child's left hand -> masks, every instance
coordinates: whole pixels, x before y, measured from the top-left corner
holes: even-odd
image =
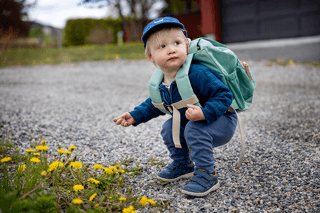
[[[202,110],[199,106],[193,105],[188,104],[187,106],[188,108],[185,113],[187,119],[194,121],[206,120],[205,119],[205,117]]]

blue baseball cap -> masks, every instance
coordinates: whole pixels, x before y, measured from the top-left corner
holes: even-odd
[[[176,19],[177,18],[169,17],[161,17],[163,18],[158,18],[149,23],[144,29],[143,34],[141,39],[144,45],[144,48],[146,48],[146,45],[148,37],[154,32],[161,29],[161,28],[168,27],[178,27],[182,29],[185,36],[187,37],[187,32],[183,24]]]

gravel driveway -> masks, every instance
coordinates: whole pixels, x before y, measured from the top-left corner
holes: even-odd
[[[41,134],[48,143],[52,155],[56,155],[58,145],[65,149],[72,144],[78,147],[77,154],[84,158],[84,162],[90,164],[100,163],[106,166],[114,162],[119,162],[127,157],[135,160],[133,166],[138,162],[144,167],[143,173],[128,181],[135,194],[142,195],[159,200],[171,201],[167,212],[314,212],[320,212],[320,108],[320,68],[309,68],[295,63],[294,69],[290,66],[283,67],[276,65],[266,66],[266,61],[248,61],[257,82],[254,103],[248,111],[240,114],[245,127],[246,151],[244,162],[238,170],[234,169],[240,155],[240,137],[238,129],[231,142],[214,150],[218,177],[221,184],[221,188],[205,197],[192,199],[181,194],[180,190],[188,181],[183,180],[163,186],[155,177],[165,166],[152,165],[149,159],[153,158],[166,164],[171,162],[160,134],[162,124],[169,116],[160,117],[140,126],[124,128],[115,125],[111,119],[132,109],[148,97],[148,82],[154,69],[153,65],[145,60],[135,61],[119,60],[100,62],[86,62],[75,64],[50,65],[30,67],[21,67],[0,69],[0,134],[3,138],[8,134],[21,150],[29,148],[29,141],[36,141]],[[148,208],[140,210],[148,213]]]

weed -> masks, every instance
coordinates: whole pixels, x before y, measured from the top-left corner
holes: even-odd
[[[128,168],[133,161],[132,159],[125,159],[121,163],[106,167],[96,163],[92,168],[77,160],[79,158],[74,153],[77,147],[71,146],[66,151],[59,147],[57,157],[49,160],[47,142],[40,137],[40,142],[32,143],[29,149],[25,150],[26,154],[17,152],[9,157],[8,152],[1,152],[1,157],[0,170],[2,170],[0,182],[0,212],[65,212],[69,213],[74,212],[136,212],[133,210],[145,207],[146,204],[151,212],[155,209],[164,210],[168,204],[163,202],[157,203],[151,199],[145,197],[134,196],[131,187],[127,190],[123,190],[126,186],[126,177],[140,174],[143,169],[138,162],[135,168]],[[6,140],[1,140],[1,147],[9,147],[13,145]]]

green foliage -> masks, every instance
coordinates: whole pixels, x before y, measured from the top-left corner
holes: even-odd
[[[47,142],[40,137],[40,142],[30,143],[30,148],[23,151],[27,154],[17,153],[9,157],[8,153],[2,154],[0,165],[0,212],[6,213],[17,212],[39,213],[52,212],[59,212],[63,211],[69,213],[88,212],[92,213],[103,212],[133,212],[133,209],[139,209],[146,205],[151,210],[158,209],[163,210],[164,204],[159,204],[150,199],[143,197],[133,196],[132,188],[126,189],[125,178],[139,174],[143,168],[139,166],[139,162],[136,162],[136,167],[131,169],[126,168],[134,161],[131,159],[126,159],[120,164],[113,164],[113,166],[105,167],[99,164],[95,164],[92,168],[78,161],[75,154],[77,147],[73,146],[68,147],[69,151],[58,148],[58,156],[48,161],[48,150],[50,147],[46,145]],[[7,142],[3,146],[12,144]]]
[[[20,193],[17,190],[11,191],[7,193],[1,188],[0,189],[0,204],[1,210],[3,213],[12,212],[12,213],[19,212],[35,212],[39,213],[56,212],[57,204],[54,200],[56,196],[49,194],[47,194],[42,191],[41,193],[33,193],[29,198],[23,199],[19,199],[16,195]]]
[[[0,137],[0,154],[4,155],[7,154],[9,148],[11,148],[15,146],[16,145],[14,145],[8,141],[8,138],[2,139],[4,138]]]
[[[43,47],[50,47],[50,45],[54,44],[54,39],[51,35],[45,34],[43,37]]]
[[[67,47],[72,46],[86,45],[87,44],[86,39],[89,35],[92,29],[97,26],[101,26],[103,28],[111,28],[113,32],[114,42],[116,42],[116,38],[117,32],[121,31],[121,20],[119,19],[114,19],[108,18],[106,19],[72,19],[68,20],[66,26],[64,30],[63,41],[63,46]]]
[[[36,38],[40,36],[43,36],[44,34],[41,27],[34,27],[36,28],[32,28],[29,32],[29,37],[35,37]]]
[[[149,157],[149,161],[151,164],[152,165],[164,166],[166,164],[164,162],[160,161],[157,160],[151,157],[150,159]]]

